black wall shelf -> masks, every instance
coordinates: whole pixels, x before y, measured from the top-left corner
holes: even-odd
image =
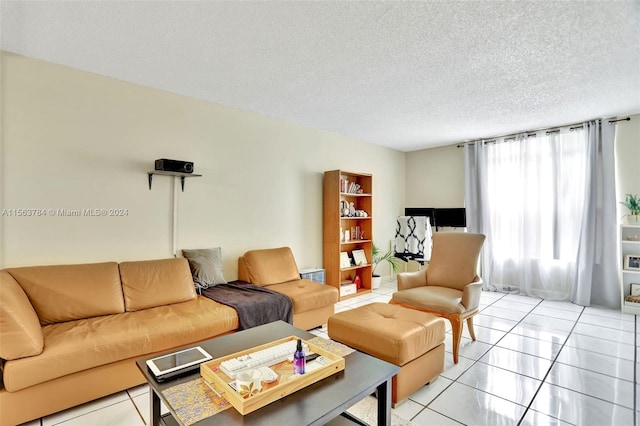
[[[149,191],[152,187],[152,183],[153,175],[160,175],[167,176],[180,177],[181,185],[182,192],[184,192],[184,188],[185,178],[192,177],[199,177],[203,176],[199,174],[187,173],[176,172],[162,171],[155,170],[147,172],[148,176]]]

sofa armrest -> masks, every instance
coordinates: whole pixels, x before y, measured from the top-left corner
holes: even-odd
[[[468,311],[474,310],[478,308],[481,295],[483,280],[479,277],[476,276],[473,283],[471,283],[464,287],[463,290],[462,303]]]
[[[0,306],[0,343],[0,358],[7,360],[12,360],[30,356],[36,356],[43,352],[44,344],[43,334],[38,317],[25,292],[16,280],[6,271],[0,271]]]
[[[238,280],[246,282],[251,283],[246,263],[244,257],[245,256],[242,256],[238,258]]]
[[[397,280],[398,290],[404,290],[417,287],[424,286],[427,284],[427,269],[422,269],[422,270],[414,272],[401,273],[397,275]]]

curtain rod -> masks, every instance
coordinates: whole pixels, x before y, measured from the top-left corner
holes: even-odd
[[[609,120],[608,123],[608,124],[612,124],[621,121],[629,121],[632,119],[629,117],[627,117],[625,118],[613,120]]]
[[[515,133],[498,136],[494,136],[489,138],[483,139],[477,139],[461,143],[456,145],[457,148],[461,148],[468,144],[474,143],[477,141],[483,140],[487,143],[495,143],[498,139],[503,138],[506,140],[510,140],[515,139],[515,136],[522,133],[526,133],[528,137],[532,137],[536,136],[536,133],[542,131],[546,131],[547,136],[548,135],[555,132],[560,132],[559,127],[570,127],[571,132],[576,129],[581,128],[583,123],[574,123],[566,125],[554,127]],[[630,116],[625,118],[618,119],[612,120],[608,120],[609,125],[622,121],[629,121],[631,120]]]

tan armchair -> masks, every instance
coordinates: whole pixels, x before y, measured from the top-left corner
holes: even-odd
[[[451,322],[453,338],[453,355],[454,363],[458,364],[458,355],[464,320],[466,320],[471,337],[475,341],[472,316],[478,312],[482,284],[482,280],[477,274],[477,265],[479,254],[485,238],[484,234],[464,233],[450,233],[434,233],[432,255],[428,268],[415,272],[397,274],[398,290],[389,303],[434,314],[446,318]]]

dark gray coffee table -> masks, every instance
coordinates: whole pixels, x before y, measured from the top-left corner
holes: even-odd
[[[359,424],[364,424],[345,412],[348,408],[377,390],[378,412],[378,425],[390,425],[391,413],[391,378],[399,372],[399,367],[357,351],[345,357],[345,370],[328,377],[251,413],[242,417],[233,407],[200,421],[196,425],[289,425],[293,426],[312,425],[323,425],[340,415],[344,419]],[[272,323],[209,340],[196,345],[184,346],[201,346],[215,358],[224,356],[285,337],[293,335],[306,339],[315,338],[312,334],[294,327],[281,320]],[[151,408],[151,421],[153,426],[164,424],[171,425],[179,425],[175,412],[163,395],[162,391],[175,385],[193,380],[201,376],[198,372],[159,384],[148,370],[145,362],[149,357],[137,361],[138,367],[146,378],[150,386]],[[160,416],[160,400],[170,409],[171,415]]]

